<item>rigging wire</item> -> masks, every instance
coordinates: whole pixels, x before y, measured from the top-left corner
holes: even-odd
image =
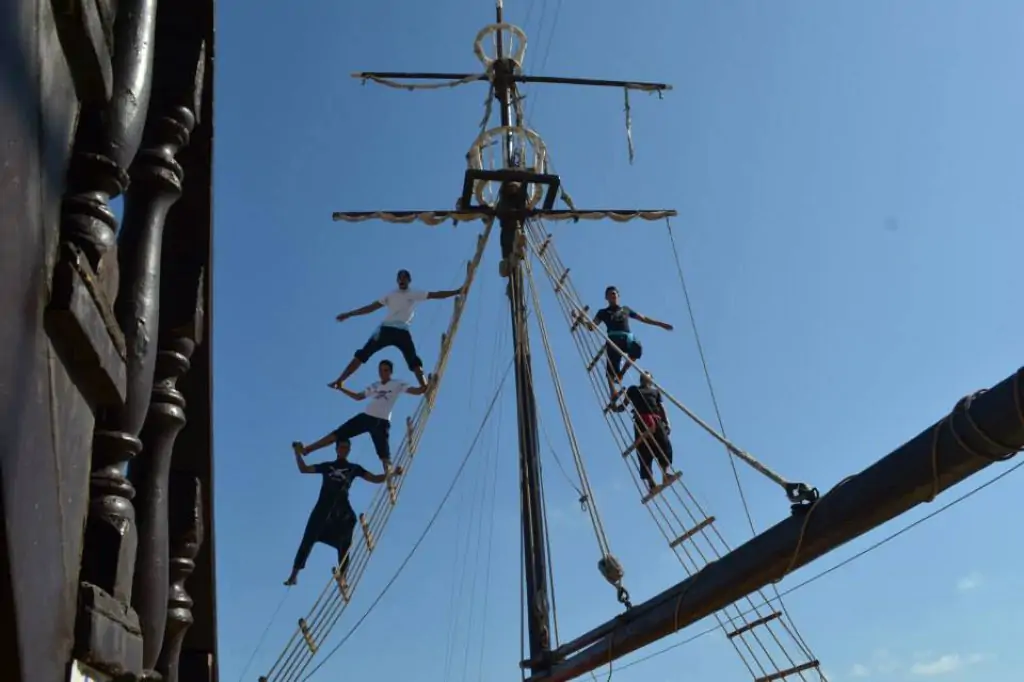
[[[602,557],[611,555],[609,543],[600,516],[572,424],[547,331],[546,324],[542,313],[537,285],[533,276],[532,266],[529,257],[524,263],[535,314],[559,407],[583,492],[589,501],[587,508]]]
[[[451,679],[451,668],[455,650],[455,643],[458,637],[459,613],[458,608],[464,585],[465,564],[473,515],[458,513],[456,517],[455,541],[450,570],[451,584],[447,616],[447,637],[445,652],[443,679],[447,680]],[[470,492],[463,486],[460,490],[458,509],[463,507]]]
[[[1024,466],[1023,460],[924,516],[902,527],[858,552],[794,585],[778,593],[777,597],[766,600],[758,608],[778,601],[812,584],[878,549],[955,506],[965,501],[1013,473]],[[685,639],[621,666],[620,670],[633,667],[700,639],[719,630],[718,625],[701,631]],[[740,615],[747,615],[755,610],[749,609]]]
[[[285,592],[269,619],[257,643],[249,657],[238,678],[239,682],[243,680],[265,640],[273,624],[291,593],[290,586]]]
[[[710,544],[712,553],[720,558],[722,552],[716,548],[715,538],[728,550],[728,546],[714,524],[714,519],[703,509],[685,483],[677,480],[671,489],[688,516],[691,523],[686,523],[672,507],[670,502],[656,500],[646,508],[685,569],[691,575],[709,562],[709,558],[696,541],[698,537]],[[578,296],[566,275],[568,271],[560,262],[550,241],[550,236],[544,237],[541,221],[537,221],[532,230],[532,247],[540,259],[557,294],[567,322],[575,329],[578,325]],[[728,620],[732,630],[740,630],[745,633],[730,639],[742,661],[754,678],[761,678],[779,672],[778,666],[761,637],[755,633],[749,632],[755,643],[767,658],[773,672],[769,672],[746,636],[746,632],[751,630],[751,622],[741,618],[743,628],[736,626],[736,620],[741,608],[738,603],[715,616],[723,630],[727,624],[719,618],[724,615]],[[603,343],[599,350],[593,337],[573,334],[572,338],[585,361],[604,355]],[[605,418],[626,453],[636,447],[634,436],[627,435],[623,429],[625,425],[613,419],[606,408]],[[793,664],[792,658],[768,622],[764,622],[768,633],[783,655]],[[591,371],[587,373],[599,398],[604,389],[595,373]],[[672,531],[673,521],[666,515],[663,502],[683,533]],[[684,536],[693,540],[692,548],[673,540]],[[633,469],[629,468],[634,484],[641,488]],[[749,596],[744,599],[751,607],[760,608]],[[695,514],[685,498],[689,498],[699,513]],[[758,613],[752,623],[759,624],[763,615]],[[553,274],[554,269],[564,274],[557,279]],[[700,561],[692,555],[691,549],[697,551]],[[793,671],[802,679],[806,679],[801,671]],[[753,670],[752,664],[760,668],[760,673]],[[627,450],[627,443],[635,444]],[[762,600],[767,600],[767,596],[761,595]]]
[[[487,567],[485,576],[482,621],[484,625],[481,630],[481,636],[477,680],[484,680],[483,670],[486,639],[488,629],[486,625],[489,606],[489,600],[491,577],[491,571],[493,564],[493,554],[494,526],[496,518],[496,500],[498,473],[498,467],[495,465],[491,486],[491,508],[488,534]],[[502,438],[503,412],[499,410],[497,419],[496,434],[496,441],[494,445],[495,458],[500,460]]]
[[[434,512],[418,538],[395,572],[368,608],[344,636],[304,678],[303,682],[307,681],[332,658],[359,628],[396,582],[432,528],[455,488],[478,442],[498,400],[514,362],[510,361],[485,413],[480,425],[449,486]]]
[[[580,504],[585,504],[589,501],[587,497],[572,479],[561,460],[561,459],[553,445],[544,421],[538,416],[538,421],[547,446],[552,457],[566,481],[579,497]]]
[[[347,580],[339,580],[334,574],[305,618],[293,632],[284,650],[264,677],[279,682],[294,682],[299,679],[315,656],[322,643],[334,628],[349,604],[343,582],[347,582],[349,590],[353,589],[369,563],[372,552],[370,537],[383,531],[394,509],[393,501],[399,494],[407,477],[398,477],[393,487],[386,494],[381,491],[376,494],[367,514],[369,521],[363,528],[365,552],[349,550],[350,562]],[[408,432],[400,445],[396,463],[408,462],[404,468],[408,471],[438,394],[436,390],[427,395],[407,420]],[[438,381],[443,377],[467,298],[463,296],[456,298],[452,317],[447,330],[442,336],[441,347],[434,374]],[[468,295],[493,226],[493,220],[488,219],[482,232],[477,239],[477,247],[473,257],[467,264],[465,284]]]
[[[670,218],[666,217],[666,225],[672,252],[686,307],[689,320],[719,431],[724,437],[728,438],[722,414],[699,331],[680,256]],[[742,506],[752,537],[757,535],[757,531],[735,459],[726,447],[725,452]],[[798,644],[809,658],[813,658],[810,648],[795,622],[790,615],[776,584],[772,583],[771,588],[775,595],[780,607],[785,614]]]
[[[476,602],[476,586],[480,565],[480,554],[484,529],[484,508],[486,504],[488,489],[490,493],[490,511],[487,531],[488,545],[486,561],[482,621],[486,623],[488,608],[488,596],[491,574],[491,562],[493,543],[493,530],[495,517],[499,453],[501,443],[500,434],[503,412],[498,410],[496,432],[499,437],[489,445],[487,461],[491,464],[489,468],[485,465],[480,484],[482,497],[479,512],[473,515],[478,519],[477,547],[469,599],[470,613],[463,658],[462,681],[467,679],[469,666],[470,639],[473,633],[474,606]],[[484,642],[486,628],[482,628],[480,640],[479,663],[482,673]],[[492,357],[492,382],[497,379],[497,351]],[[499,331],[505,327],[497,327],[495,333],[495,346],[496,350],[501,335]],[[490,470],[490,486],[487,485],[487,474]],[[450,679],[446,673],[444,680]]]
[[[556,0],[554,12],[550,31],[548,33],[547,39],[541,59],[540,65],[535,75],[542,75],[544,69],[547,63],[554,34],[557,28],[562,6],[562,0]],[[535,109],[537,99],[540,93],[540,88],[536,92],[532,93],[532,99],[527,103],[525,119],[529,121]],[[546,7],[546,2],[542,10],[542,17],[541,22],[543,22],[543,12]]]
[[[686,416],[709,435],[727,447],[731,454],[742,459],[753,468],[767,478],[784,487],[788,482],[748,453],[731,442],[668,391],[652,377],[652,384],[660,390],[662,394]],[[573,317],[584,320],[583,325],[590,321],[587,312],[575,292],[571,295],[566,290],[563,294],[571,310]],[[538,258],[552,283],[557,283],[561,277],[553,271],[552,267],[545,258]],[[606,344],[612,343],[605,331],[593,324],[587,326],[590,331]],[[622,355],[622,360],[627,368],[631,367],[644,374],[650,374],[627,355]],[[534,245],[534,249],[540,249],[539,243]]]
[[[482,461],[480,481],[480,502],[478,506],[478,511],[474,514],[477,528],[473,569],[469,592],[469,612],[466,639],[464,643],[462,673],[461,679],[465,682],[468,673],[470,645],[474,631],[473,627],[477,597],[477,586],[480,569],[480,563],[484,517],[483,511],[486,505],[488,489],[486,485],[488,471],[493,468],[496,475],[497,467],[497,457],[496,448],[487,448],[487,454]]]

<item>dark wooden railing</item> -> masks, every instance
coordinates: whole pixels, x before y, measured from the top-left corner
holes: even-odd
[[[117,680],[216,681],[215,575],[213,570],[210,312],[213,16],[214,0],[13,0],[0,9],[0,140],[10,140],[0,175],[0,293],[0,630],[4,680],[59,682],[80,666]],[[120,224],[110,203],[124,195],[124,214]]]

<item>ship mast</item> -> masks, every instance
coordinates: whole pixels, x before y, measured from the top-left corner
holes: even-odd
[[[530,668],[535,672],[545,672],[551,648],[551,630],[547,565],[547,530],[543,510],[537,415],[528,332],[522,261],[516,261],[512,266],[509,259],[507,291],[510,303],[516,387],[519,452],[522,537],[524,568],[526,617],[530,659],[538,663]],[[512,191],[513,185],[507,181],[501,184],[500,196],[508,200],[498,202],[496,216],[499,223],[503,257],[510,256],[509,245],[514,252],[517,239],[523,244],[524,227],[521,212],[525,206],[523,185],[518,185],[519,191]],[[516,72],[515,66],[506,54],[506,47],[502,31],[498,30],[495,35],[497,57],[493,81],[494,95],[500,103],[501,127],[508,130],[512,127],[512,98],[515,93],[515,83],[508,77]],[[502,135],[502,154],[505,167],[511,169],[521,165],[515,155],[513,134]],[[502,0],[496,0],[496,25],[504,24]]]
[[[674,211],[647,209],[576,209],[562,190],[559,176],[550,172],[542,139],[526,127],[520,108],[520,83],[582,85],[661,93],[672,88],[666,84],[526,75],[521,72],[525,34],[504,21],[502,0],[496,0],[496,21],[477,35],[475,50],[487,73],[360,72],[353,76],[401,88],[417,89],[488,81],[499,106],[500,126],[480,133],[470,152],[461,195],[454,210],[334,212],[335,221],[359,222],[376,219],[394,223],[486,220],[499,223],[503,276],[507,277],[514,346],[519,446],[523,557],[529,651],[521,665],[532,682],[560,682],[578,677],[683,628],[747,595],[936,495],[995,462],[1007,459],[1024,445],[1024,367],[994,388],[960,401],[949,415],[865,471],[850,477],[820,498],[816,489],[784,479],[712,432],[736,456],[784,489],[794,515],[709,564],[689,578],[569,642],[552,649],[546,530],[543,508],[537,418],[524,287],[527,226],[532,219],[625,219],[675,215]],[[814,661],[758,680],[779,680],[818,664]],[[500,149],[500,160],[488,166],[482,157],[492,146]],[[483,41],[493,36],[494,56],[484,54]],[[397,81],[441,81],[421,86]],[[560,197],[569,210],[553,208]],[[620,584],[620,602],[628,603]]]
[[[516,385],[525,599],[529,647],[528,658],[520,664],[533,675],[544,675],[552,668],[551,621],[548,578],[547,533],[543,508],[537,415],[528,332],[523,262],[526,250],[525,225],[532,218],[579,219],[613,215],[634,217],[643,214],[674,215],[674,211],[588,209],[576,211],[564,193],[560,196],[569,210],[554,209],[561,187],[560,177],[548,171],[546,151],[539,136],[527,129],[518,107],[520,83],[564,84],[619,88],[661,93],[671,87],[660,83],[524,75],[520,70],[526,36],[516,27],[505,23],[503,0],[496,0],[495,23],[478,33],[475,52],[488,69],[486,74],[383,72],[360,72],[354,77],[393,84],[393,79],[461,82],[490,81],[495,100],[499,103],[500,127],[482,133],[470,153],[470,167],[465,174],[462,192],[455,211],[391,211],[334,213],[334,220],[358,221],[387,215],[398,221],[408,217],[432,216],[434,220],[496,220],[499,226],[503,276],[507,276],[513,341]],[[501,162],[489,169],[483,161],[484,147],[500,138]],[[495,53],[492,59],[484,55],[483,42],[493,34]],[[628,602],[627,593],[620,587],[620,601]],[[489,201],[485,187],[492,188]],[[513,41],[518,41],[518,52],[514,48]]]

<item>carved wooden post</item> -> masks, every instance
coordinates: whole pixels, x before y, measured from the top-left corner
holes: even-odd
[[[90,101],[83,106],[68,174],[68,190],[63,200],[61,230],[62,238],[84,253],[93,272],[107,289],[108,298],[112,300],[116,294],[116,277],[108,277],[104,271],[113,261],[106,257],[114,247],[117,223],[108,202],[123,193],[129,185],[127,171],[139,147],[148,110],[151,92],[156,0],[101,0],[99,18],[110,12],[111,5],[116,5],[117,12],[113,30],[114,51],[112,61],[113,95],[109,101]],[[59,16],[76,16],[84,22],[95,13],[70,7],[59,10]],[[55,5],[76,5],[70,0],[65,0]]]
[[[174,471],[171,475],[169,488],[170,510],[169,520],[170,524],[171,570],[166,632],[156,669],[163,677],[164,682],[178,682],[179,660],[183,641],[187,630],[193,623],[191,608],[194,603],[185,588],[185,583],[195,568],[195,560],[203,541],[204,532],[201,483],[197,477]]]
[[[177,3],[164,2],[158,15],[156,63],[154,69],[154,94],[142,147],[131,168],[132,187],[127,196],[124,227],[119,242],[119,259],[126,288],[122,288],[115,309],[127,341],[128,384],[123,429],[135,434],[142,429],[143,454],[132,464],[131,479],[136,486],[139,547],[132,603],[138,615],[143,636],[143,667],[152,672],[160,655],[167,619],[169,579],[168,556],[167,489],[175,438],[185,423],[184,400],[175,383],[188,369],[202,319],[202,270],[191,267],[195,260],[178,256],[161,265],[164,241],[190,239],[189,225],[167,220],[168,212],[182,194],[184,173],[175,156],[187,144],[196,122],[203,83],[204,43],[195,14]],[[202,244],[192,244],[192,251],[206,251]]]
[[[112,98],[106,103],[89,102],[83,107],[68,173],[68,189],[62,205],[61,244],[47,320],[51,336],[58,348],[73,348],[73,370],[84,373],[83,394],[98,411],[98,424],[94,434],[89,509],[85,530],[76,632],[76,657],[100,670],[117,675],[141,671],[142,659],[141,638],[136,614],[130,606],[137,538],[134,525],[133,488],[123,475],[124,465],[141,449],[137,437],[145,415],[145,404],[124,408],[125,393],[137,395],[141,386],[148,401],[147,377],[139,375],[139,362],[126,372],[124,339],[109,306],[119,287],[114,255],[116,222],[108,201],[124,191],[128,182],[127,170],[139,147],[150,98],[156,11],[156,0],[119,0],[113,29]],[[127,328],[134,345],[140,328],[131,317]],[[113,3],[103,0],[102,6],[108,13]]]
[[[165,259],[161,335],[149,412],[141,437],[144,446],[143,455],[133,465],[131,476],[138,491],[136,506],[138,519],[139,545],[133,600],[144,636],[144,666],[147,671],[154,669],[163,645],[168,615],[168,592],[171,587],[168,562],[170,545],[168,519],[168,487],[175,439],[186,422],[185,399],[177,387],[178,380],[188,371],[192,354],[197,344],[201,342],[203,311],[202,271],[197,272],[198,280],[182,286],[186,278],[174,276],[189,266],[179,258],[176,263]],[[191,301],[189,319],[181,321],[179,317],[184,301]]]

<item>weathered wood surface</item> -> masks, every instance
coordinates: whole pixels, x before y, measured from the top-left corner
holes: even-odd
[[[6,141],[0,177],[0,316],[0,586],[0,655],[7,681],[63,682],[74,654],[109,672],[142,673],[143,663],[162,672],[182,669],[182,679],[216,679],[215,597],[212,547],[201,540],[212,538],[210,404],[209,309],[211,210],[213,1],[170,2],[161,17],[156,0],[14,0],[0,5],[0,137]],[[124,465],[136,457],[156,466],[138,465],[144,535],[140,553],[136,553],[133,496]],[[127,190],[131,215],[121,230],[109,201]],[[159,73],[169,97],[155,97],[160,114],[151,117],[148,94]],[[192,494],[175,495],[168,480],[183,476],[196,485]],[[183,627],[190,593],[194,627]],[[187,380],[174,381],[188,362],[192,365]],[[153,33],[170,35],[153,50]],[[141,625],[130,604],[143,604]],[[189,193],[182,175],[196,183]],[[181,525],[186,516],[202,523]]]

